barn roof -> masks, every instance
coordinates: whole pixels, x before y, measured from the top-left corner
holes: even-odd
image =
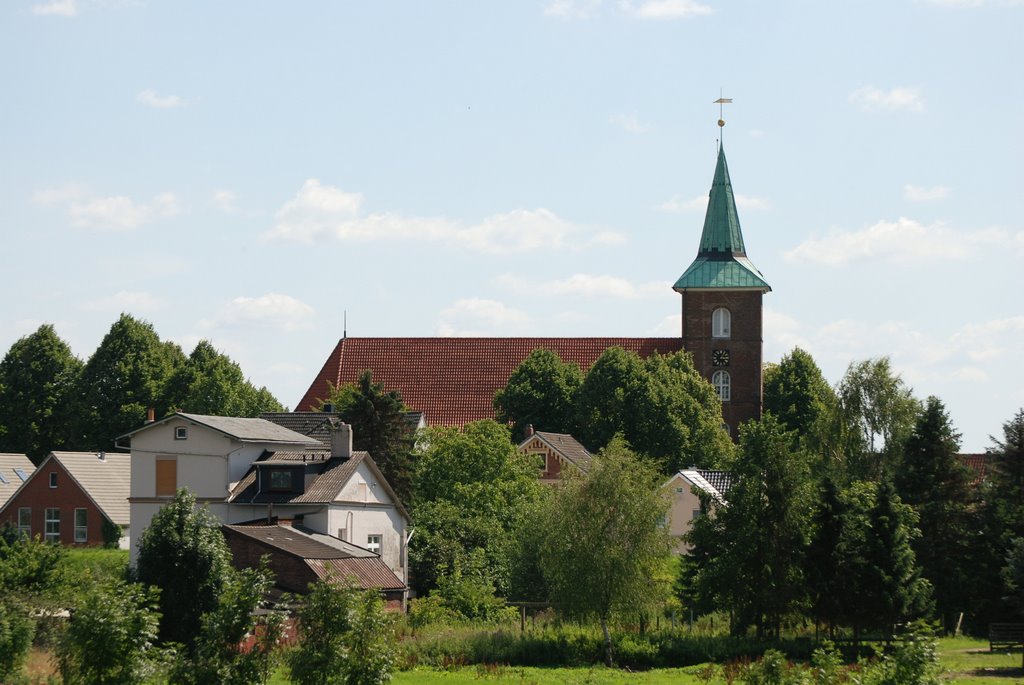
[[[467,337],[415,338],[346,338],[339,341],[297,407],[299,411],[315,409],[327,396],[329,383],[335,386],[354,383],[362,371],[371,369],[375,382],[381,383],[386,391],[399,390],[406,406],[413,411],[423,412],[431,425],[458,426],[480,419],[494,418],[493,399],[496,392],[504,387],[512,373],[533,350],[544,348],[556,353],[564,360],[588,369],[607,348],[617,346],[646,357],[654,353],[668,354],[683,349],[681,338],[489,338]]]

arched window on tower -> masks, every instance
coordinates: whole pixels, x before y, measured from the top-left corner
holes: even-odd
[[[711,380],[721,402],[726,402],[730,401],[731,395],[731,379],[729,373],[723,370],[719,370],[714,373]]]
[[[731,314],[729,310],[725,308],[716,308],[712,314],[712,337],[717,338],[731,338]]]

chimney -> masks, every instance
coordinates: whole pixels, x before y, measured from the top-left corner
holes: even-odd
[[[105,451],[99,451],[97,455],[97,458],[101,461],[105,461]]]
[[[348,458],[352,456],[353,444],[352,429],[350,425],[339,421],[331,421],[331,457],[337,457]]]
[[[525,428],[525,437],[529,438],[533,436],[535,432],[532,424],[528,424]]]
[[[151,406],[147,408],[147,414],[145,423],[147,424],[155,422],[155,407]]]

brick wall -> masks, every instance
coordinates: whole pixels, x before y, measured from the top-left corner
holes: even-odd
[[[31,508],[32,536],[45,537],[45,508],[56,508],[60,510],[60,542],[65,545],[94,546],[103,544],[103,515],[58,461],[51,458],[35,471],[20,491],[5,504],[0,520],[18,526],[19,508],[26,507]],[[74,513],[76,508],[84,508],[87,512],[87,541],[83,543],[74,543]],[[50,488],[50,478],[56,473],[56,488]]]

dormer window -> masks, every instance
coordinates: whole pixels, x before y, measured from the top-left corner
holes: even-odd
[[[269,471],[269,488],[272,490],[291,490],[293,486],[293,471],[290,469],[274,469]]]
[[[716,308],[712,314],[712,337],[717,338],[731,338],[731,314],[729,310],[725,308]]]
[[[186,440],[188,437],[188,428],[185,426],[176,426],[175,429],[174,436],[175,440]]]

